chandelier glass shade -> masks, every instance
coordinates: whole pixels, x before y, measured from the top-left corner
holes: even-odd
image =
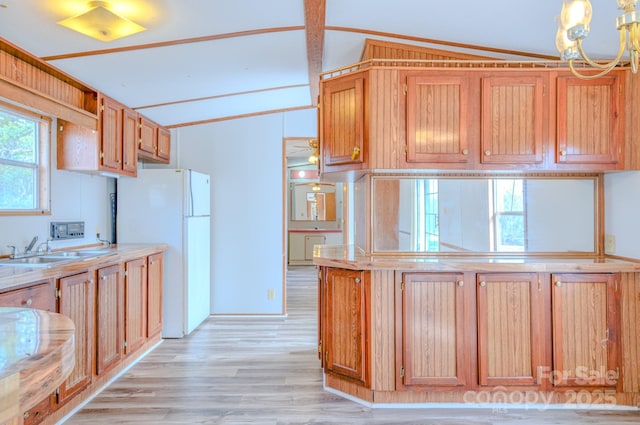
[[[618,8],[624,11],[616,20],[616,26],[620,35],[619,49],[614,59],[608,62],[595,61],[589,58],[583,48],[582,42],[589,34],[592,15],[592,8],[589,0],[563,0],[562,10],[560,15],[558,31],[556,37],[556,45],[562,60],[568,61],[573,74],[580,78],[591,79],[603,76],[620,63],[625,51],[629,52],[629,61],[633,74],[637,73],[640,50],[640,12],[636,10],[637,0],[617,0]],[[582,74],[574,67],[574,60],[582,60],[590,66],[599,70],[597,73],[588,75]]]

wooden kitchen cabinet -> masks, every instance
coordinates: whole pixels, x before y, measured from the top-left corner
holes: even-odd
[[[484,164],[539,164],[543,162],[543,145],[548,141],[548,113],[549,107],[547,91],[549,73],[540,72],[538,73],[514,73],[495,75],[486,75],[482,77],[481,107],[481,144],[480,161]]]
[[[622,101],[622,92],[624,88],[624,71],[612,71],[605,76],[592,80],[583,80],[571,75],[559,75],[557,81],[557,143],[555,159],[558,164],[588,164],[609,165],[609,169],[622,169],[623,165],[622,155],[624,112]]]
[[[97,269],[96,292],[96,372],[99,376],[118,363],[122,357],[123,345],[123,287],[122,272],[120,263]]]
[[[417,273],[404,273],[396,295],[396,311],[400,312],[396,326],[396,333],[402,337],[396,346],[396,360],[399,372],[399,387],[414,386],[454,387],[466,385],[469,380],[469,366],[466,359],[474,352],[470,339],[472,335],[468,333],[469,328],[466,324],[468,320],[465,313],[468,288],[473,289],[472,281],[465,285],[464,273]]]
[[[10,291],[0,294],[0,306],[13,307],[30,308],[55,312],[56,311],[55,302],[55,292],[53,282],[50,278],[45,280],[35,282],[28,287]]]
[[[163,320],[163,293],[164,271],[164,254],[160,252],[148,256],[147,281],[147,335],[149,338],[161,332]]]
[[[592,274],[555,274],[551,275],[552,287],[553,361],[553,385],[557,387],[612,387],[621,389],[622,381],[620,363],[619,335],[620,325],[619,298],[619,275],[612,273],[596,273]]]
[[[154,162],[168,163],[170,158],[170,132],[151,120],[139,114],[138,128],[139,126],[138,157]]]
[[[369,349],[368,345],[369,301],[369,272],[327,268],[326,273],[324,300],[326,314],[323,318],[325,333],[323,341],[325,371],[346,377],[365,387],[369,387]]]
[[[322,134],[321,141],[323,154],[321,164],[326,169],[358,169],[365,162],[367,133],[365,119],[365,94],[367,81],[365,73],[358,73],[349,77],[327,82],[323,85],[322,118]]]
[[[467,73],[419,72],[407,74],[406,82],[406,162],[411,163],[436,164],[441,163],[455,163],[466,164],[470,159],[469,138],[469,131],[471,123],[469,112],[469,101],[470,79]]]
[[[543,370],[550,370],[550,361],[546,358],[545,319],[548,315],[545,309],[545,302],[549,284],[543,285],[536,273],[494,273],[494,274],[477,274],[477,317],[478,339],[478,376],[480,385],[488,386],[507,386],[511,385],[537,387],[544,383],[540,375]]]
[[[147,287],[148,283],[147,274],[147,257],[127,261],[125,265],[125,341],[124,350],[127,355],[139,349],[144,343],[147,337]]]
[[[57,396],[57,405],[63,404],[86,387],[92,382],[92,370],[94,350],[95,298],[95,288],[93,277],[87,272],[62,277],[57,280],[58,288],[57,292],[58,298],[58,312],[69,317],[74,323],[76,328],[74,340],[75,356],[75,367],[65,382],[59,389]]]
[[[99,116],[97,130],[59,119],[57,144],[58,148],[57,159],[59,169],[88,172],[103,172],[135,177],[137,173],[137,121],[132,128],[132,118],[137,119],[137,113],[107,96],[101,95],[99,99]]]

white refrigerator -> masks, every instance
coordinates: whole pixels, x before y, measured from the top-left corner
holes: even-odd
[[[190,333],[210,315],[210,177],[192,170],[180,169],[140,169],[137,178],[120,178],[117,183],[117,243],[168,243],[168,249],[165,253],[163,304],[163,329],[162,334],[164,338],[180,338]]]

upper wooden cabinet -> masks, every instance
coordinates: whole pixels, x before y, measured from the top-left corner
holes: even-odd
[[[325,84],[323,88],[323,95],[322,112],[323,116],[322,131],[323,136],[322,140],[324,156],[323,161],[324,167],[348,164],[359,166],[364,162],[365,154],[365,91],[366,79],[361,73]]]
[[[321,81],[320,121],[321,173],[355,172],[359,175],[377,170],[427,169],[543,171],[581,172],[590,171],[599,172],[624,168],[624,108],[621,100],[628,70],[616,70],[604,77],[589,81],[576,78],[562,70],[550,68],[469,68],[465,67],[431,68],[402,68],[372,66]]]
[[[494,76],[486,76],[482,78],[481,104],[481,144],[480,161],[484,164],[510,164],[529,163],[538,164],[543,162],[543,144],[547,141],[548,127],[548,97],[545,90],[548,85],[548,74],[542,73],[513,74]]]
[[[170,135],[169,131],[144,116],[139,115],[139,130],[138,153],[139,157],[153,162],[168,163],[170,158]]]
[[[467,74],[446,76],[433,74],[425,75],[407,75],[406,82],[406,161],[412,163],[446,163],[450,162],[467,163],[469,159],[469,136],[468,132],[470,124],[469,111],[469,78]]]
[[[624,86],[624,71],[613,71],[605,76],[592,80],[583,80],[570,75],[559,75],[557,82],[557,130],[558,134],[557,139],[556,160],[559,164],[610,164],[611,169],[621,169],[623,165],[622,155],[623,133],[623,109],[621,99]]]

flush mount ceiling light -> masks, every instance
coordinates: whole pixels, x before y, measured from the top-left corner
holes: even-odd
[[[587,79],[597,78],[606,74],[620,62],[625,50],[629,52],[632,73],[637,74],[640,50],[640,13],[636,9],[637,0],[617,0],[618,8],[625,12],[616,18],[616,26],[620,34],[620,42],[618,54],[613,60],[607,63],[600,63],[592,61],[583,50],[582,42],[589,34],[592,9],[589,0],[564,0],[556,39],[556,46],[561,55],[562,60],[567,60],[574,75],[580,78]],[[573,61],[581,58],[589,65],[602,71],[592,76],[581,75],[575,68]]]
[[[93,38],[106,42],[131,35],[147,29],[110,10],[107,3],[102,1],[92,1],[88,3],[89,10],[85,12],[58,22],[59,24]]]

